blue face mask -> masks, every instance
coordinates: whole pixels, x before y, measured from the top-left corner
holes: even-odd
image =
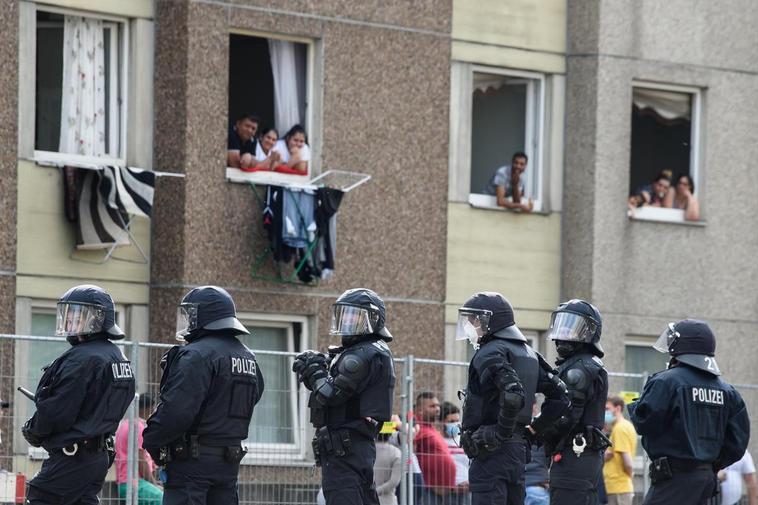
[[[615,417],[613,413],[609,411],[605,411],[605,415],[604,419],[606,424],[610,424],[614,422],[615,421]]]
[[[445,428],[444,426],[446,437],[449,438],[453,438],[459,435],[460,433],[460,425],[457,423],[445,423]]]

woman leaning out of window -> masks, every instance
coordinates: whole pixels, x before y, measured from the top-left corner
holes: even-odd
[[[301,125],[294,125],[287,133],[283,139],[278,140],[273,148],[275,152],[279,153],[280,157],[279,165],[274,169],[279,172],[292,173],[302,175],[308,174],[308,164],[310,160],[310,149],[307,143],[306,133],[304,129]]]
[[[257,168],[265,170],[274,170],[276,166],[280,163],[280,154],[273,149],[278,140],[278,132],[272,127],[265,127],[259,136],[256,146],[255,158]]]
[[[699,220],[699,204],[697,199],[694,195],[694,184],[690,176],[686,174],[680,174],[675,178],[676,184],[668,191],[662,206],[671,208],[682,209],[685,214],[685,220],[691,221],[695,221]]]

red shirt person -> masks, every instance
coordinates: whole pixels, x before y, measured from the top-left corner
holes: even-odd
[[[448,446],[446,442],[433,423],[439,422],[440,403],[437,397],[432,392],[422,392],[416,399],[414,410],[417,421],[420,428],[414,439],[414,451],[417,457],[422,473],[426,489],[433,504],[436,498],[450,494],[455,489],[455,481],[456,467]]]

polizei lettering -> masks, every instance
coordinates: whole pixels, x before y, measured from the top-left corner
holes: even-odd
[[[231,357],[231,373],[235,375],[247,375],[256,376],[256,365],[254,360],[250,359],[235,357]]]
[[[111,366],[114,381],[115,380],[127,380],[133,378],[133,373],[129,362],[119,362],[117,363],[112,363]]]
[[[717,405],[724,405],[724,393],[722,390],[692,387],[692,402],[705,403]]]

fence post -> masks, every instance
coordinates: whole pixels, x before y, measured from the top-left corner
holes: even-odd
[[[647,452],[643,450],[642,452],[643,456],[643,485],[644,489],[643,498],[647,493],[651,485],[649,473],[647,470],[649,462],[649,458]],[[649,373],[644,370],[642,378],[642,386],[640,389],[640,396],[649,377]]]
[[[127,461],[127,476],[125,501],[126,505],[137,505],[138,501],[138,490],[139,468],[138,462],[139,456],[139,449],[137,442],[138,438],[137,434],[139,414],[138,410],[139,400],[139,393],[136,393],[130,405],[128,412],[128,424]],[[138,376],[139,360],[139,346],[136,339],[132,339],[131,346],[131,364],[133,375],[136,381]]]
[[[415,496],[413,466],[412,464],[413,442],[415,418],[410,418],[409,413],[413,410],[414,388],[414,356],[408,354],[405,368],[406,372],[406,386],[407,396],[405,404],[406,435],[404,441],[403,448],[408,466],[408,472],[406,476],[407,483],[406,488],[405,505],[414,505]]]

